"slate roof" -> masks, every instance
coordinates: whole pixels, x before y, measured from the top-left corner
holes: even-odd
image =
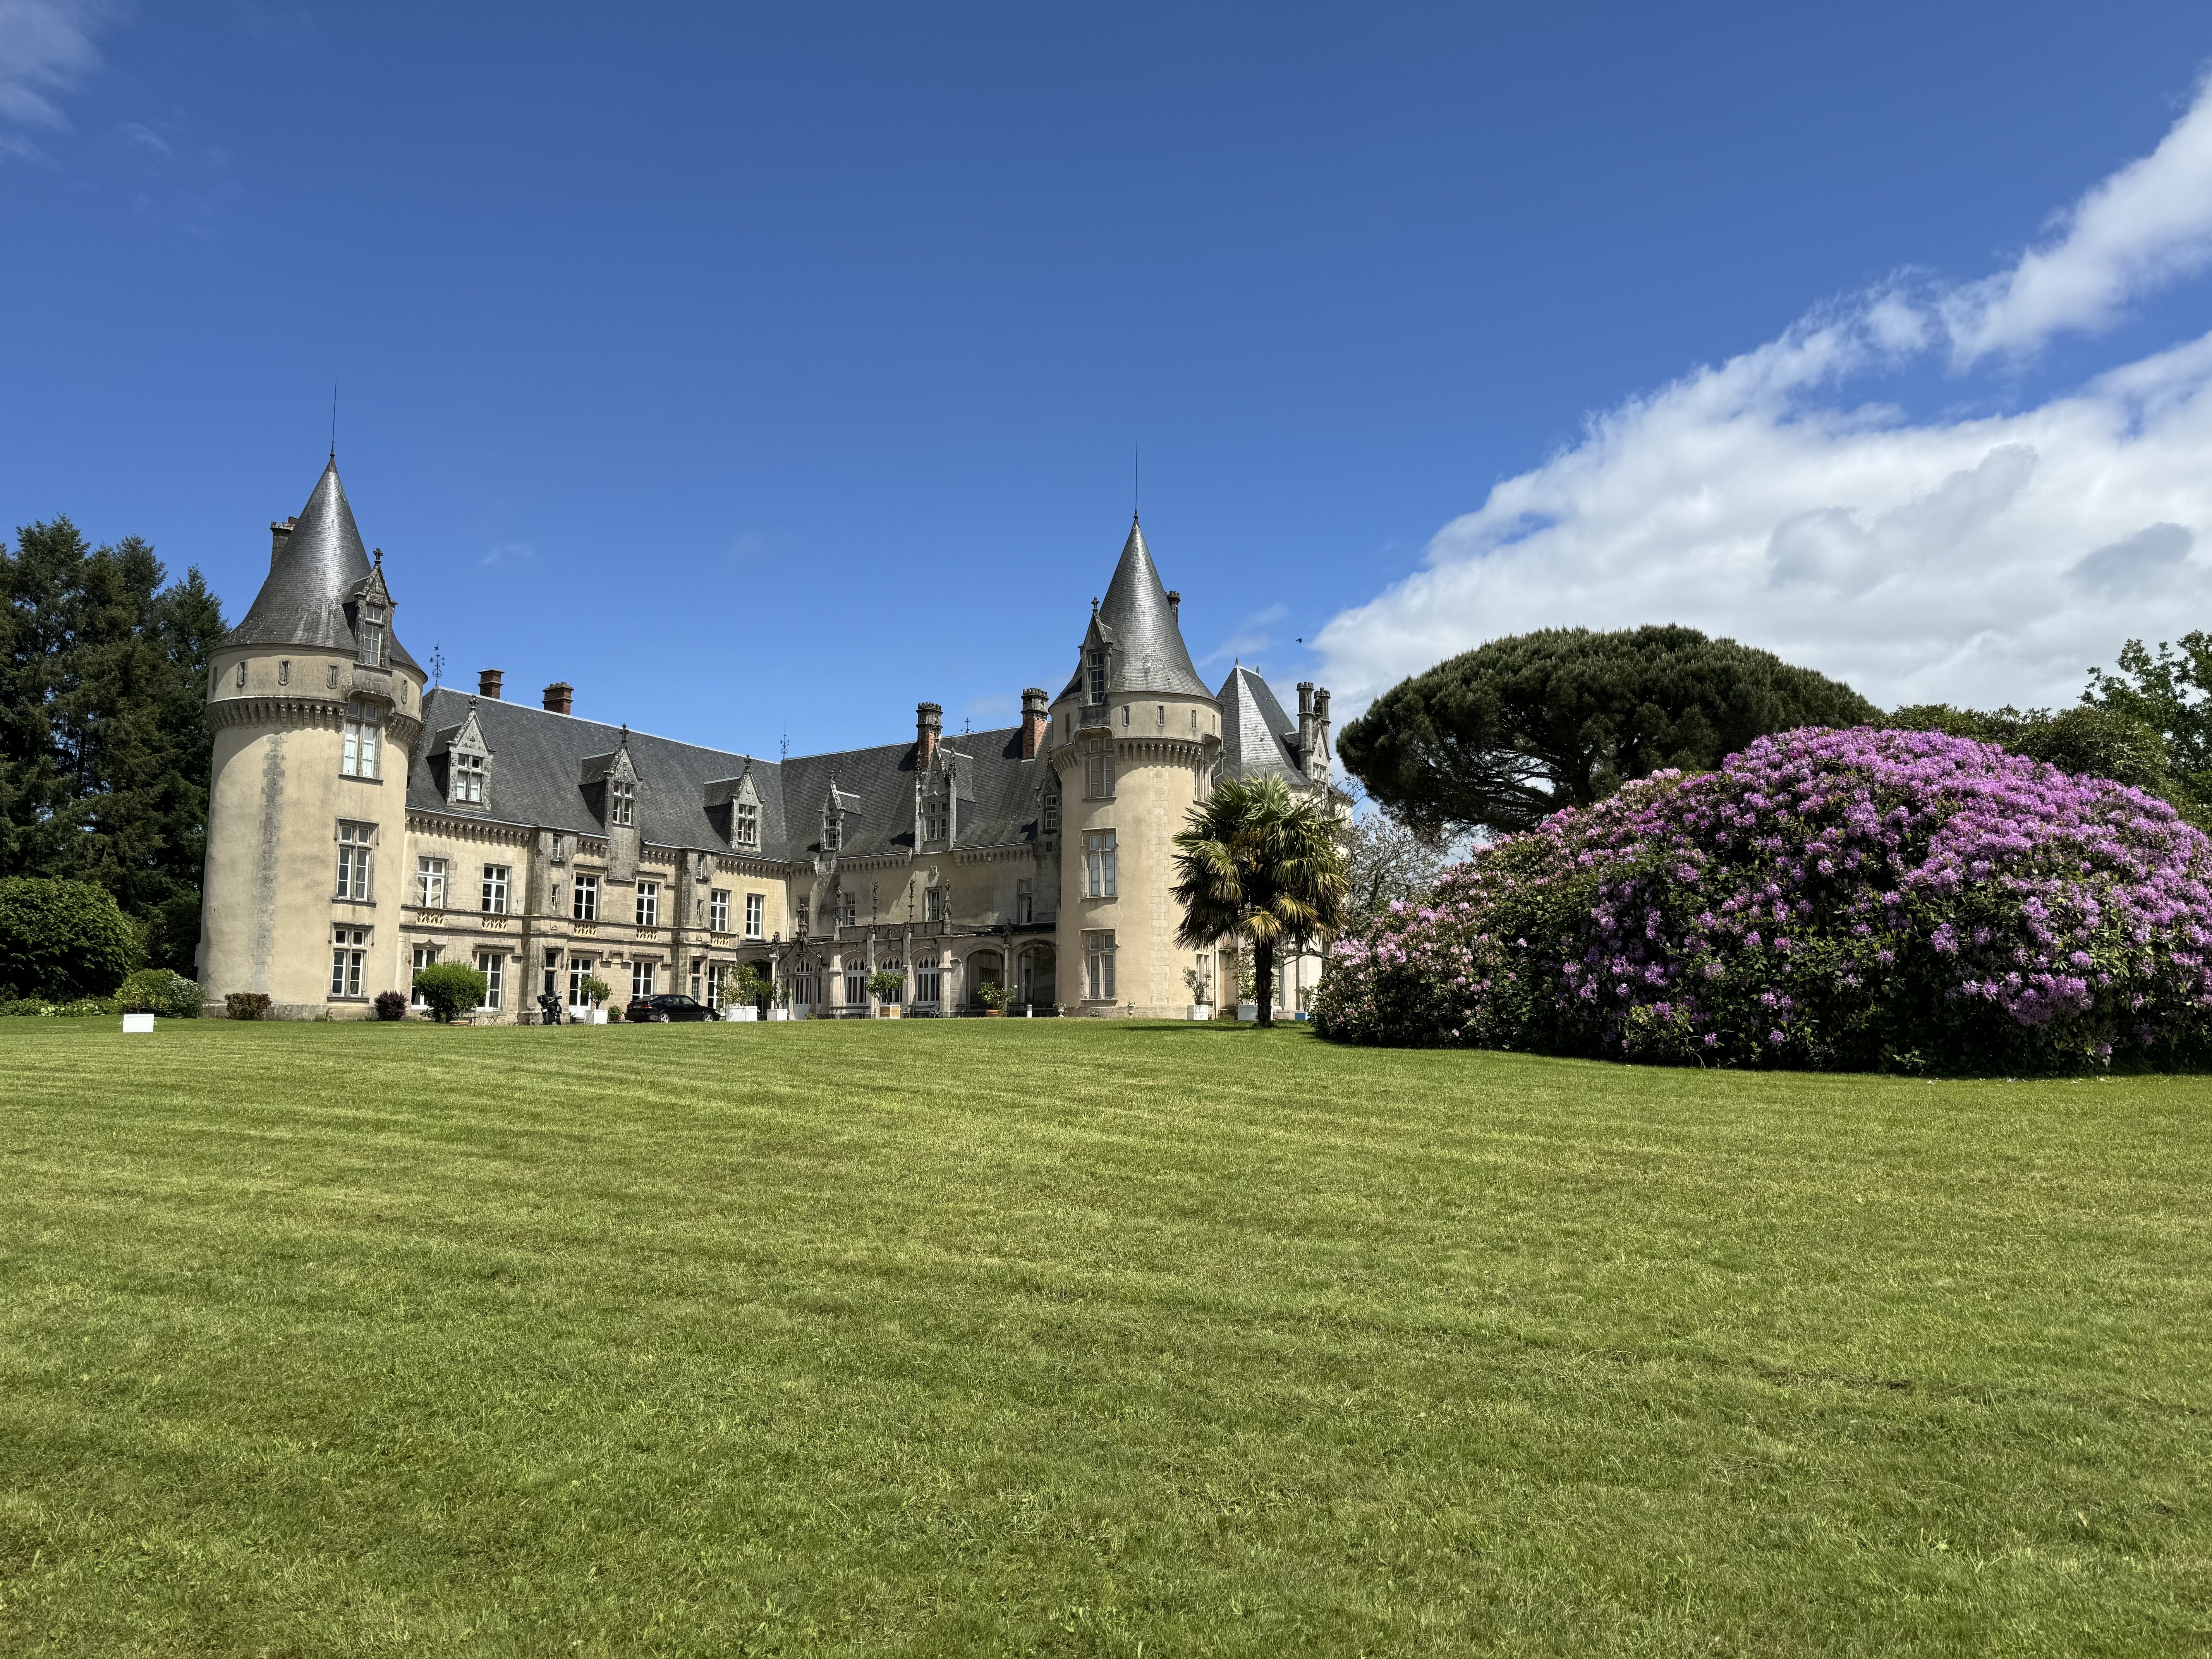
[[[344,607],[373,570],[332,458],[328,463],[246,615],[226,639],[226,644],[276,646],[356,652],[359,646]],[[421,671],[387,623],[387,655],[393,665]]]
[[[1298,730],[1297,720],[1288,715],[1262,677],[1237,665],[1216,695],[1221,705],[1224,778],[1249,778],[1273,774],[1298,786],[1309,782],[1298,766],[1294,745]]]
[[[1207,696],[1207,689],[1197,673],[1181,635],[1174,606],[1170,602],[1137,521],[1133,526],[1097,617],[1112,646],[1109,665],[1109,692],[1158,693]],[[1081,684],[1080,662],[1062,697],[1075,693]]]
[[[775,762],[630,731],[626,740],[639,781],[638,826],[643,842],[655,846],[742,854],[781,861],[807,860],[819,838],[820,812],[833,776],[842,795],[851,796],[842,854],[854,857],[903,850],[912,846],[915,744],[909,742]],[[439,734],[465,723],[471,701],[490,757],[486,818],[598,837],[606,831],[582,782],[584,762],[611,754],[625,738],[620,727],[442,687],[424,696],[426,729]],[[959,846],[978,847],[1026,841],[1035,834],[1036,789],[1049,776],[1047,761],[1020,759],[1020,730],[1017,727],[944,738],[945,748],[960,757]],[[737,779],[750,765],[761,809],[761,845],[756,848],[732,848],[707,804],[707,785]],[[431,763],[435,739],[422,744],[410,768],[409,809],[475,816],[445,801]]]

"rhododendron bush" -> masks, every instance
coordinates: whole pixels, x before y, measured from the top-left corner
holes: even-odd
[[[1449,871],[1425,904],[1398,907],[1333,946],[1314,1013],[1318,1030],[1338,1040],[1406,1045],[1460,1045],[1686,1063],[1918,1070],[1930,1066],[2069,1067],[2132,1054],[2166,1060],[2203,1054],[2212,1034],[2212,842],[2156,797],[2106,781],[2072,776],[1990,745],[1934,732],[1808,728],[1763,738],[1710,775],[1656,774],[1593,807],[1562,812]]]

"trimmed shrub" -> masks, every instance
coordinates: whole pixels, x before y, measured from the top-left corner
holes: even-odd
[[[167,1018],[196,1018],[201,1011],[204,997],[198,983],[168,969],[142,969],[125,981],[116,997],[121,1012],[150,1013]]]
[[[463,963],[439,963],[416,971],[412,984],[428,1005],[432,1017],[443,1023],[456,1019],[482,1006],[488,988],[484,974]]]
[[[373,1002],[377,1019],[384,1021],[397,1021],[404,1018],[407,1012],[408,1000],[402,993],[388,990],[377,994]]]
[[[17,994],[58,1002],[107,996],[143,962],[144,954],[141,933],[105,889],[80,882],[26,877],[0,878],[0,986],[12,987]]]
[[[242,1020],[255,1020],[265,1014],[271,1005],[271,1000],[268,994],[257,993],[234,993],[226,994],[224,1000],[229,1018]]]
[[[1592,1057],[1758,1066],[2066,1069],[2129,1054],[2169,1063],[2212,1052],[2212,842],[2155,796],[2106,780],[2075,777],[1992,745],[1931,732],[1809,729],[1762,739],[1711,774],[1660,774],[1595,806],[1561,813],[1447,873],[1430,904],[1400,907],[1332,948],[1315,1016],[1322,1035],[1352,1042],[1509,1048]]]

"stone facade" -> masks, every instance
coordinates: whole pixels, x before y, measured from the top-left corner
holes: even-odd
[[[617,1002],[646,988],[716,1000],[726,973],[750,962],[805,1014],[871,1012],[863,980],[884,966],[903,973],[902,1012],[973,1012],[988,984],[1005,985],[1014,1006],[1097,1016],[1181,1015],[1191,999],[1185,972],[1233,984],[1228,953],[1177,945],[1171,838],[1218,779],[1272,772],[1316,793],[1332,785],[1328,691],[1302,685],[1294,721],[1258,675],[1238,666],[1216,690],[1199,678],[1179,631],[1179,598],[1164,588],[1136,525],[1079,644],[1076,672],[1057,698],[1028,689],[1018,726],[946,737],[937,704],[920,704],[911,741],[782,761],[683,744],[575,716],[568,684],[547,687],[542,708],[507,701],[499,673],[487,670],[474,696],[435,686],[398,642],[380,554],[366,553],[333,463],[298,518],[273,526],[270,575],[212,663],[209,708],[216,736],[199,975],[212,1003],[232,991],[263,991],[283,1017],[366,1017],[379,991],[410,988],[415,969],[432,960],[471,962],[493,981],[481,1018],[532,1018],[545,992],[572,1006],[587,975],[612,985]],[[1315,969],[1310,958],[1285,966],[1285,1005]]]

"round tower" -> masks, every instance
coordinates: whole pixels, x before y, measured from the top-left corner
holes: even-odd
[[[1134,519],[1104,599],[1095,603],[1073,678],[1052,705],[1045,738],[1060,793],[1061,889],[1057,933],[1060,998],[1079,1013],[1178,1017],[1192,999],[1183,976],[1198,953],[1174,942],[1182,915],[1172,896],[1174,843],[1195,802],[1210,791],[1220,748],[1220,709],[1193,665],[1179,629],[1179,596],[1165,590]]]
[[[212,654],[208,700],[214,740],[198,974],[204,997],[212,1003],[235,991],[267,994],[276,1015],[364,1017],[376,993],[402,987],[398,912],[406,897],[403,859],[409,759],[421,732],[424,672],[398,641],[380,558],[366,553],[332,459],[299,516],[273,525],[270,571],[246,616]]]

